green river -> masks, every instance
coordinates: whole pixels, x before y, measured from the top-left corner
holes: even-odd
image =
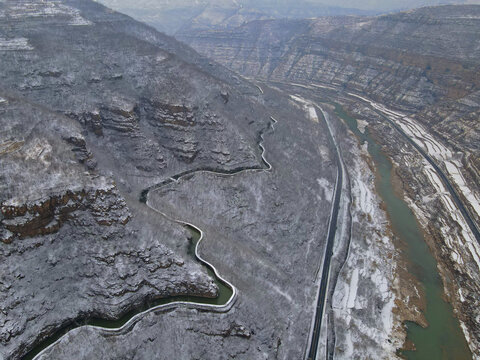
[[[408,339],[415,344],[416,351],[403,351],[399,354],[404,358],[415,360],[419,359],[426,360],[449,359],[460,360],[472,358],[458,320],[454,316],[452,306],[443,299],[444,292],[442,282],[437,269],[436,262],[427,245],[414,215],[405,202],[395,194],[392,182],[392,164],[382,151],[380,147],[368,133],[368,126],[364,134],[358,130],[356,119],[349,116],[339,104],[335,104],[336,108],[336,115],[340,117],[362,142],[368,142],[368,151],[374,162],[377,170],[376,179],[376,189],[384,203],[395,234],[407,245],[406,257],[409,262],[409,270],[421,283],[425,291],[426,299],[426,307],[425,316],[429,325],[426,329],[413,322],[406,322]]]

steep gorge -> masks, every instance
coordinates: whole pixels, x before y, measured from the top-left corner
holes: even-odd
[[[217,61],[246,76],[272,80],[307,83],[330,84],[343,89],[365,95],[371,99],[411,114],[450,147],[464,152],[464,164],[468,163],[471,170],[468,174],[479,184],[480,152],[479,117],[480,100],[480,44],[478,38],[480,27],[480,6],[466,6],[445,6],[420,9],[408,12],[374,17],[330,17],[307,20],[282,20],[254,21],[233,30],[215,30],[179,34],[180,38],[201,53],[207,54]]]

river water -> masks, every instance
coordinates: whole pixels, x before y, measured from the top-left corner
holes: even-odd
[[[414,343],[416,351],[402,351],[399,355],[407,359],[416,360],[426,360],[449,359],[456,360],[473,359],[470,352],[458,320],[454,317],[452,306],[443,299],[444,291],[442,281],[437,269],[437,264],[427,245],[414,215],[403,199],[395,195],[392,180],[392,164],[388,157],[382,152],[378,143],[368,134],[368,126],[363,134],[358,129],[356,119],[349,116],[339,104],[335,104],[336,108],[336,115],[340,117],[361,141],[368,143],[368,151],[375,164],[377,170],[376,179],[376,189],[384,203],[395,235],[407,246],[405,256],[409,263],[409,270],[420,282],[425,291],[426,299],[426,307],[425,316],[429,327],[423,328],[414,322],[406,322],[407,332],[407,339]]]

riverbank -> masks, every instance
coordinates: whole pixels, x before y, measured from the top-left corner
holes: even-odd
[[[363,134],[358,128],[356,120],[348,116],[344,110],[337,104],[337,115],[343,119],[360,140],[367,142],[369,153],[377,167],[377,190],[383,201],[392,224],[393,233],[408,247],[404,253],[409,263],[409,272],[419,280],[425,292],[426,305],[424,313],[428,326],[418,319],[414,322],[406,320],[407,338],[402,355],[409,359],[426,359],[430,358],[447,359],[470,359],[471,355],[457,319],[455,317],[451,305],[445,302],[443,287],[437,268],[437,264],[427,245],[424,234],[412,212],[408,207],[406,202],[398,196],[399,188],[398,180],[393,175],[393,167],[391,161],[386,157],[378,143],[371,135],[368,126]],[[415,352],[411,350],[414,343]]]

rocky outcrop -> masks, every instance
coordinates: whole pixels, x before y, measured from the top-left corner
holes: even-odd
[[[56,233],[65,222],[72,219],[72,213],[82,210],[84,211],[88,208],[98,225],[111,225],[116,222],[124,225],[128,222],[131,216],[124,201],[118,195],[115,191],[113,186],[106,189],[84,189],[75,192],[67,190],[60,194],[53,194],[47,198],[40,199],[19,204],[13,198],[1,205],[2,223],[6,237],[0,239],[5,243],[10,243],[16,238],[24,239],[23,238]]]
[[[146,99],[140,110],[142,114],[147,117],[149,124],[152,128],[156,137],[165,139],[164,146],[171,151],[177,159],[190,163],[194,160],[200,150],[198,146],[200,142],[195,139],[195,126],[199,124],[196,120],[192,109],[182,105],[165,104],[152,102]]]

